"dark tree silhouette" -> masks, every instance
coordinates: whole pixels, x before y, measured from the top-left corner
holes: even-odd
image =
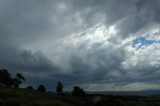
[[[6,86],[9,87],[13,87],[13,86],[17,88],[20,86],[18,85],[22,83],[22,81],[25,81],[25,78],[19,73],[16,74],[16,78],[12,78],[9,72],[7,71],[9,70],[4,69],[0,69],[0,85]]]
[[[18,78],[25,81],[25,78],[19,73],[16,74],[17,78]]]
[[[20,82],[17,78],[12,79],[14,80],[14,86],[15,88],[19,88],[19,84],[21,84],[21,80]]]
[[[28,86],[27,88],[26,86],[26,89],[31,90],[33,90],[33,87],[32,86]]]
[[[63,92],[63,85],[59,80],[57,83],[56,91],[58,94],[62,94]]]
[[[78,86],[74,86],[73,89],[72,94],[73,96],[82,97],[86,95],[83,89]]]
[[[46,88],[42,85],[38,85],[40,86],[36,89],[41,92],[46,92]]]
[[[25,78],[19,73],[17,73],[16,76],[16,78],[14,78],[14,87],[16,88],[20,87],[18,86],[23,82],[21,81],[25,81]]]
[[[3,86],[11,87],[14,83],[14,82],[11,76],[8,72],[8,70],[4,69],[0,69],[0,84],[5,85]]]

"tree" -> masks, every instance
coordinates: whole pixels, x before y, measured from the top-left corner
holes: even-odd
[[[16,78],[14,78],[14,87],[16,88],[20,87],[18,86],[23,82],[21,81],[25,81],[25,78],[19,73],[17,73],[16,76]]]
[[[22,81],[25,81],[25,78],[19,73],[16,74],[16,78],[12,78],[9,72],[7,71],[9,70],[4,69],[0,69],[0,84],[8,87],[12,87],[13,86],[17,88],[20,86],[18,85],[22,83]]]
[[[18,79],[24,80],[25,82],[25,78],[19,73],[16,74],[16,75]]]
[[[73,89],[72,94],[73,96],[82,97],[86,95],[83,89],[78,86],[74,86]]]
[[[46,92],[46,88],[42,85],[38,85],[40,86],[36,89],[41,92]]]
[[[32,86],[28,86],[27,88],[26,86],[26,89],[31,90],[33,90],[33,87]]]
[[[56,91],[58,94],[62,94],[63,90],[63,85],[59,80],[57,83]]]
[[[0,84],[5,85],[3,86],[11,87],[14,83],[14,82],[11,76],[8,72],[8,70],[4,69],[0,69]]]

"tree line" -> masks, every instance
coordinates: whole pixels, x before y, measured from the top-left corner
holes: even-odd
[[[18,73],[14,76],[16,77],[12,77],[10,73],[9,74],[8,70],[4,69],[0,69],[0,86],[4,87],[19,88],[20,84],[22,84],[23,81],[25,81],[25,79],[22,74]],[[78,86],[74,86],[72,92],[70,93],[74,96],[78,96],[82,97],[86,95],[85,91],[81,88]],[[57,94],[62,95],[63,93],[63,85],[59,80],[57,83],[56,90]],[[42,92],[46,92],[46,89],[44,85],[39,85],[39,88],[38,86],[37,91]],[[26,86],[26,89],[33,90],[33,87],[32,86],[28,86],[27,88]]]

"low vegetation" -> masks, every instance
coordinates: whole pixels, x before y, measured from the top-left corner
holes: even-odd
[[[105,95],[101,95],[95,94],[93,95],[89,94],[82,97],[76,96],[74,96],[69,93],[65,93],[62,95],[56,94],[58,93],[53,93],[41,92],[36,90],[32,90],[19,88],[0,88],[0,106],[160,106],[160,96],[121,96]]]

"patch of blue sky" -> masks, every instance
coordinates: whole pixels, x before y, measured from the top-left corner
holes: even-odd
[[[136,38],[136,39],[132,41],[132,47],[137,48],[137,49],[143,47],[141,46],[146,46],[150,45],[154,43],[160,43],[160,41],[152,40],[147,39],[144,37],[138,37],[140,38]]]

